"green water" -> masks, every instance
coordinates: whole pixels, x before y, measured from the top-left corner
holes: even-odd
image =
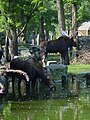
[[[62,92],[59,85],[57,87],[58,91],[56,97],[57,98],[50,96],[50,98],[46,99],[41,99],[25,101],[10,101],[6,102],[4,101],[0,102],[0,120],[90,120],[90,88],[86,88],[86,86],[84,82],[83,81],[80,85],[80,87],[78,97],[74,97],[72,96],[67,98],[61,97],[61,95],[63,96],[63,93],[66,97],[67,95],[67,93]],[[68,72],[71,72],[73,70],[78,70],[78,68],[76,69],[72,67],[72,70]],[[85,68],[85,70],[84,73],[86,70]],[[42,98],[44,98],[43,96]],[[57,97],[58,96],[60,97]]]
[[[0,108],[2,108],[0,112],[0,120],[90,120],[90,95],[89,91],[90,89],[85,89],[81,91],[78,97],[69,98],[65,98],[61,99],[60,98],[56,99],[51,99],[53,98],[42,100],[34,100],[19,102],[20,101],[16,102],[12,101],[4,102],[2,105],[0,102]]]

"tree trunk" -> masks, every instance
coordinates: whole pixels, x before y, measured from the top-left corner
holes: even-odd
[[[64,30],[65,30],[65,20],[64,13],[63,0],[57,0],[57,4],[58,16],[58,21],[60,34],[61,36],[61,31]]]
[[[6,34],[5,46],[5,58],[7,62],[10,60],[9,51],[9,40],[7,35]]]
[[[48,42],[49,38],[49,30],[46,30],[46,39]]]
[[[76,6],[73,2],[72,7],[72,35],[76,35],[75,34],[77,30],[77,11],[76,13],[77,9],[76,11]]]
[[[9,40],[10,40],[10,47],[11,59],[13,59],[13,57],[18,55],[18,43],[17,39],[16,28],[12,28],[14,29],[11,29],[11,36]]]
[[[41,15],[40,22],[40,42],[45,40],[44,29],[44,20],[43,15]]]

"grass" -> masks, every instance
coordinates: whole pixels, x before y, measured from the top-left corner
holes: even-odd
[[[72,73],[76,73],[74,74],[81,72],[85,72],[90,71],[90,64],[71,64],[73,65],[69,65],[68,68],[68,72]],[[52,60],[53,62],[53,60],[60,61],[60,55],[58,54],[49,54],[48,60]]]
[[[48,62],[49,60],[54,61],[60,61],[60,54],[54,54],[52,53],[48,55]]]
[[[89,71],[90,73],[90,64],[83,64],[77,65],[79,64],[75,64],[73,65],[69,65],[68,68],[68,72],[76,74],[82,72],[88,72]]]

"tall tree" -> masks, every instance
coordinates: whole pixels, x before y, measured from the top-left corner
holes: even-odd
[[[73,1],[72,4],[72,35],[76,35],[75,34],[77,30],[77,6],[76,2]]]
[[[5,32],[10,34],[7,34],[7,36],[10,42],[11,54],[11,58],[13,58],[13,56],[18,55],[18,39],[20,35],[23,35],[21,34],[22,32],[24,37],[25,37],[25,33],[27,32],[25,32],[27,25],[32,18],[35,14],[38,9],[40,1],[41,0],[21,0],[23,1],[17,0],[18,1],[12,0],[14,1],[8,0],[10,1],[5,0],[1,1],[3,0],[0,0],[0,6],[1,16],[4,20],[3,26],[4,30],[5,31],[7,31]],[[20,16],[22,15],[23,17]]]
[[[65,30],[65,22],[64,11],[63,0],[57,0],[57,5],[58,15],[58,19],[59,29],[60,35],[61,33],[62,32],[60,31]]]
[[[77,15],[78,25],[79,25],[84,22],[87,21],[89,21],[90,19],[90,11],[89,13],[90,8],[90,6],[89,2],[90,4],[89,0],[84,0],[86,1],[81,0],[77,5]]]

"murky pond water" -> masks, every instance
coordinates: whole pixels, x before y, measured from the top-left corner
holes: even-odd
[[[53,98],[51,97],[47,99],[38,100],[20,101],[17,102],[17,101],[0,102],[0,120],[90,120],[90,88],[86,89],[86,87],[79,92],[79,96],[78,97],[64,98],[63,99],[59,98]]]
[[[10,99],[6,100],[7,99],[2,100],[0,98],[0,120],[90,120],[90,84],[87,89],[86,82],[86,80],[81,77],[81,81],[79,81],[80,83],[78,93],[79,93],[77,97],[71,95],[73,88],[72,90],[73,85],[70,84],[70,89],[67,90],[61,89],[61,83],[56,83],[57,87],[57,89],[55,93],[53,94],[48,94],[49,92],[49,90],[47,89],[42,93],[46,92],[46,93],[48,97],[45,97],[44,94],[43,94],[38,97],[38,94],[37,97],[35,99],[25,100],[20,101],[19,99],[18,101],[8,100]]]

